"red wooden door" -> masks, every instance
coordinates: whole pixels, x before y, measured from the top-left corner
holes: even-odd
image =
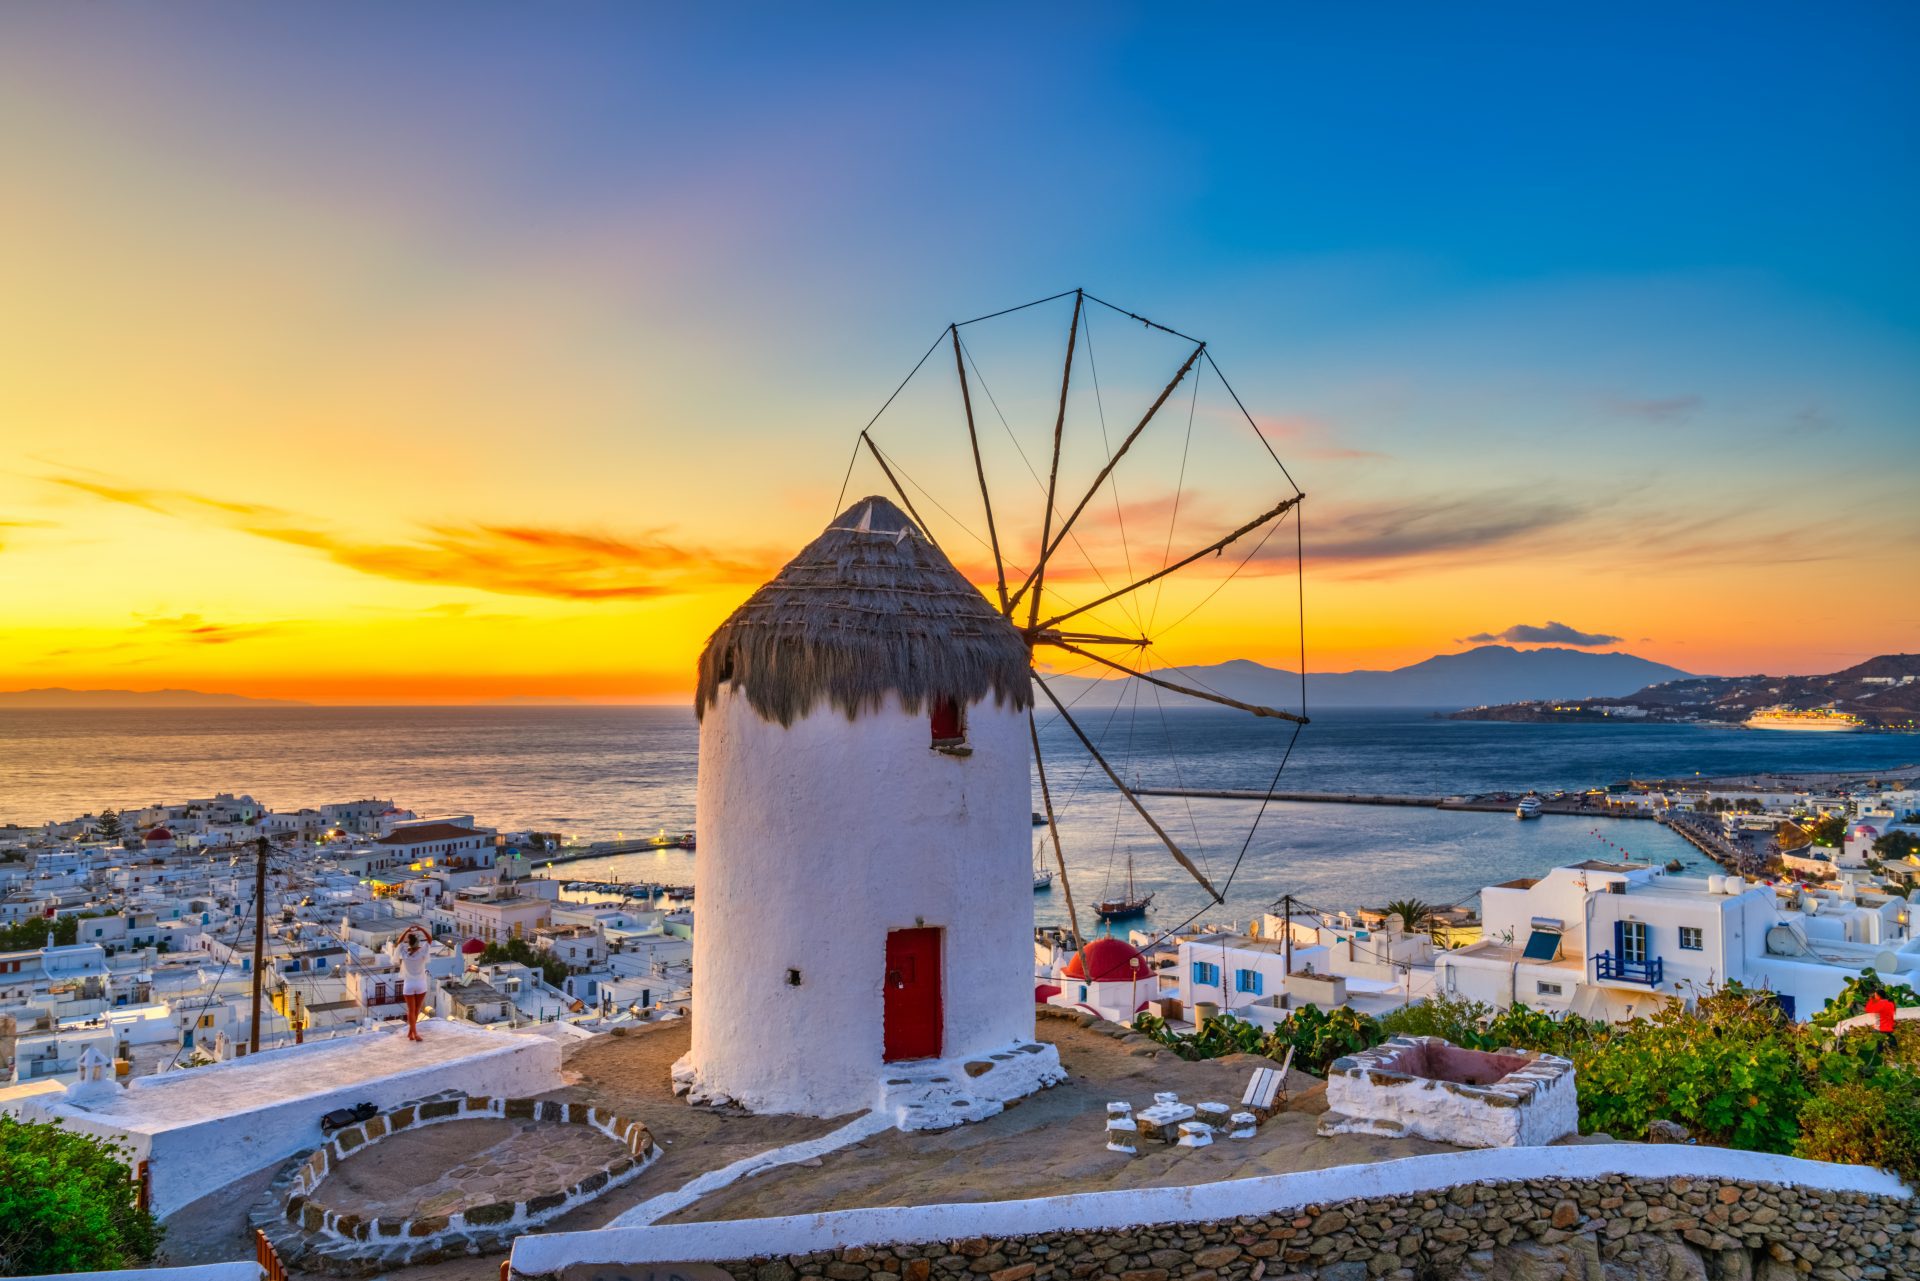
[[[913,928],[892,931],[887,934],[884,994],[884,1061],[893,1061],[940,1057],[943,1025],[940,930],[933,928]]]

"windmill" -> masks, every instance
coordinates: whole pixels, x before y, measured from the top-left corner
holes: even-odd
[[[947,326],[858,435],[847,481],[863,458],[874,464],[922,532],[939,542],[921,507],[945,517],[944,537],[962,533],[985,555],[971,576],[1028,645],[1038,710],[1050,709],[1071,732],[1072,741],[1117,793],[1127,809],[1207,896],[1201,912],[1223,903],[1232,872],[1221,882],[1204,870],[1104,752],[1044,668],[1067,657],[1119,684],[1166,692],[1293,725],[1281,769],[1306,718],[1302,641],[1300,709],[1285,710],[1229,696],[1150,659],[1161,592],[1184,576],[1227,573],[1197,609],[1257,559],[1285,524],[1293,524],[1292,554],[1268,555],[1260,564],[1290,566],[1297,586],[1301,565],[1300,506],[1306,498],[1202,341],[1077,289]],[[1057,394],[1033,398],[1027,409],[1051,419],[1042,470],[1025,451],[969,344],[981,327],[1045,307],[1067,312]],[[1228,417],[1261,465],[1236,469],[1245,503],[1204,535],[1175,537],[1175,524],[1187,495],[1201,378],[1210,376],[1231,401]],[[1120,417],[1111,433],[1092,342],[1095,313],[1120,317],[1126,328],[1173,347],[1165,366],[1139,383],[1145,407]],[[1121,482],[1158,435],[1179,441],[1179,461],[1164,546],[1137,553],[1129,541]],[[1048,751],[1043,749],[1040,720],[1029,713],[1029,730],[1046,831],[1077,951],[1085,946],[1063,844]],[[920,410],[919,431],[879,427],[940,349],[950,349],[955,377],[943,414],[937,402]],[[1027,500],[992,482],[983,442],[996,418],[1012,441],[1040,499],[1038,517],[1021,518]],[[1071,393],[1090,385],[1100,442],[1084,459],[1068,459]],[[966,448],[917,476],[905,466],[905,453],[929,437],[954,438],[964,423]],[[1119,554],[1102,567],[1080,537],[1111,507]],[[1280,778],[1277,768],[1239,852],[1242,858]],[[1088,600],[1070,584],[1087,581],[1087,568],[1096,584]],[[1181,395],[1188,397],[1183,435],[1177,412]],[[1126,615],[1119,624],[1102,619],[1103,609]]]

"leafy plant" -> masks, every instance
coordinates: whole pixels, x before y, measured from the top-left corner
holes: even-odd
[[[162,1232],[152,1215],[136,1206],[135,1185],[121,1148],[52,1124],[24,1122],[0,1115],[0,1275],[120,1269],[151,1261]]]
[[[1907,985],[1887,982],[1871,968],[1865,968],[1857,978],[1849,979],[1840,992],[1809,1020],[1817,1027],[1829,1029],[1841,1022],[1864,1013],[1866,1002],[1876,994],[1883,994],[1897,1006],[1920,1006],[1920,993]]]
[[[1844,839],[1847,825],[1846,817],[1837,813],[1829,813],[1823,815],[1804,826],[1813,843],[1825,847],[1838,847]]]
[[[1340,1007],[1324,1012],[1316,1006],[1307,1005],[1297,1009],[1269,1035],[1266,1050],[1268,1057],[1282,1059],[1289,1045],[1295,1050],[1294,1066],[1323,1077],[1333,1061],[1343,1056],[1363,1051],[1381,1043],[1387,1037],[1378,1021],[1349,1007]]]
[[[1878,1073],[1872,1080],[1826,1085],[1809,1100],[1800,1115],[1800,1132],[1793,1154],[1819,1160],[1876,1166],[1894,1172],[1910,1184],[1920,1181],[1920,1078],[1905,1070],[1893,1069]]]
[[[1680,1123],[1709,1142],[1741,1149],[1788,1152],[1796,1136],[1798,1115],[1809,1094],[1800,1032],[1770,997],[1733,985],[1698,1001],[1692,1012],[1675,1004],[1646,1019],[1613,1029],[1571,1049],[1578,1079],[1583,1131],[1603,1130],[1621,1137],[1644,1138],[1649,1122],[1660,1118]]]
[[[62,916],[50,920],[44,917],[32,917],[0,928],[0,951],[20,951],[70,945],[77,941],[79,920],[92,918],[97,913],[83,913],[78,915]]]
[[[505,944],[489,943],[483,948],[479,959],[482,964],[518,963],[541,972],[547,983],[556,988],[560,988],[568,976],[567,966],[562,960],[548,951],[536,948],[523,939],[510,937]]]
[[[1384,1036],[1434,1036],[1443,1038],[1454,1044],[1479,1049],[1483,1025],[1494,1018],[1495,1011],[1485,1004],[1465,998],[1437,994],[1423,1001],[1386,1014],[1379,1021]]]
[[[1904,831],[1890,831],[1879,837],[1873,843],[1873,850],[1883,859],[1898,861],[1920,853],[1920,836]]]
[[[1434,916],[1433,906],[1419,899],[1405,898],[1389,902],[1383,910],[1389,916],[1398,915],[1402,920],[1404,931],[1409,934],[1417,933],[1429,926]]]

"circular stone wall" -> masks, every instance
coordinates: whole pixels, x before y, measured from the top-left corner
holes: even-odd
[[[411,1103],[336,1133],[325,1145],[293,1159],[272,1185],[252,1220],[271,1239],[286,1265],[344,1275],[358,1275],[443,1258],[505,1251],[514,1236],[587,1202],[637,1175],[657,1154],[645,1126],[585,1105],[536,1100],[454,1096]]]

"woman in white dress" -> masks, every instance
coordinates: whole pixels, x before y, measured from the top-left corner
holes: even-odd
[[[409,1040],[423,1041],[417,1030],[417,1023],[428,987],[427,963],[430,957],[431,934],[420,925],[411,925],[389,946],[388,953],[402,972],[402,996],[405,1001]]]

